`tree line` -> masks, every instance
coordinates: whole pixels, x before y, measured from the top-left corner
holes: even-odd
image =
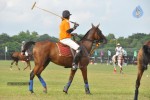
[[[48,40],[48,41],[57,42],[58,40],[58,38],[51,36],[47,34],[40,35],[36,32],[35,31],[31,32],[28,29],[26,32],[22,31],[16,35],[10,36],[6,33],[1,33],[0,36],[0,58],[1,60],[5,59],[5,55],[7,59],[11,59],[10,56],[12,53],[13,52],[17,51],[21,51],[21,45],[22,41],[26,41],[24,42],[31,41],[35,41],[35,42],[39,41],[43,41]],[[114,34],[112,33],[111,33],[106,36],[108,43],[104,45],[100,45],[98,49],[96,50],[98,53],[99,56],[99,51],[102,50],[104,51],[105,55],[107,55],[107,51],[108,49],[113,52],[111,53],[113,54],[116,52],[114,51],[117,43],[120,43],[123,48],[128,52],[128,55],[132,56],[133,51],[136,50],[138,51],[146,41],[150,40],[150,32],[149,34],[143,33],[135,33],[130,36],[126,37],[127,38],[123,37],[116,38]],[[7,51],[5,54],[5,47],[7,47]],[[83,37],[83,34],[80,34],[79,37]],[[80,40],[78,37],[76,40]]]

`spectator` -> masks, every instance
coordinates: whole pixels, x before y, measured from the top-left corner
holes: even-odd
[[[110,64],[111,52],[108,48],[107,52],[108,56],[107,61],[107,65]]]

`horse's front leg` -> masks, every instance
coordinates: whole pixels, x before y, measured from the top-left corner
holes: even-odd
[[[19,71],[20,69],[18,66],[18,61],[16,61],[16,65],[18,69]]]
[[[144,70],[145,69],[139,69],[138,73],[135,87],[135,91],[134,100],[138,100],[138,96],[139,90],[138,90],[140,86],[140,81],[142,77]]]
[[[68,93],[68,90],[73,80],[75,74],[77,70],[72,70],[71,68],[71,70],[68,82],[64,87],[63,92]]]
[[[120,73],[124,74],[123,73],[122,64],[124,63],[120,60],[118,60],[118,65],[120,68]]]
[[[27,65],[24,69],[25,71],[28,67],[28,63]]]
[[[90,91],[88,83],[87,72],[87,66],[85,66],[81,68],[82,74],[84,80],[85,86],[85,93],[87,94],[91,94]]]
[[[29,67],[30,67],[30,71],[31,71],[31,67],[30,62],[26,62],[27,64],[27,65],[24,69],[24,70],[28,68]]]

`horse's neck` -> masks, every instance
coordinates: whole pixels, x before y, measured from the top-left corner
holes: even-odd
[[[92,35],[91,31],[90,29],[82,39],[81,42],[85,47],[86,48],[88,53],[90,53],[92,49],[93,43],[93,33]]]
[[[118,58],[118,60],[121,60],[123,58],[122,55],[119,55]]]
[[[89,54],[92,48],[93,44],[91,41],[83,40],[85,41],[81,41],[82,44],[86,49]]]

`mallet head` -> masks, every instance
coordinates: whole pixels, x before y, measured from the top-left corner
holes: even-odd
[[[31,9],[32,11],[35,6],[36,4],[36,2],[35,2],[32,7]]]

